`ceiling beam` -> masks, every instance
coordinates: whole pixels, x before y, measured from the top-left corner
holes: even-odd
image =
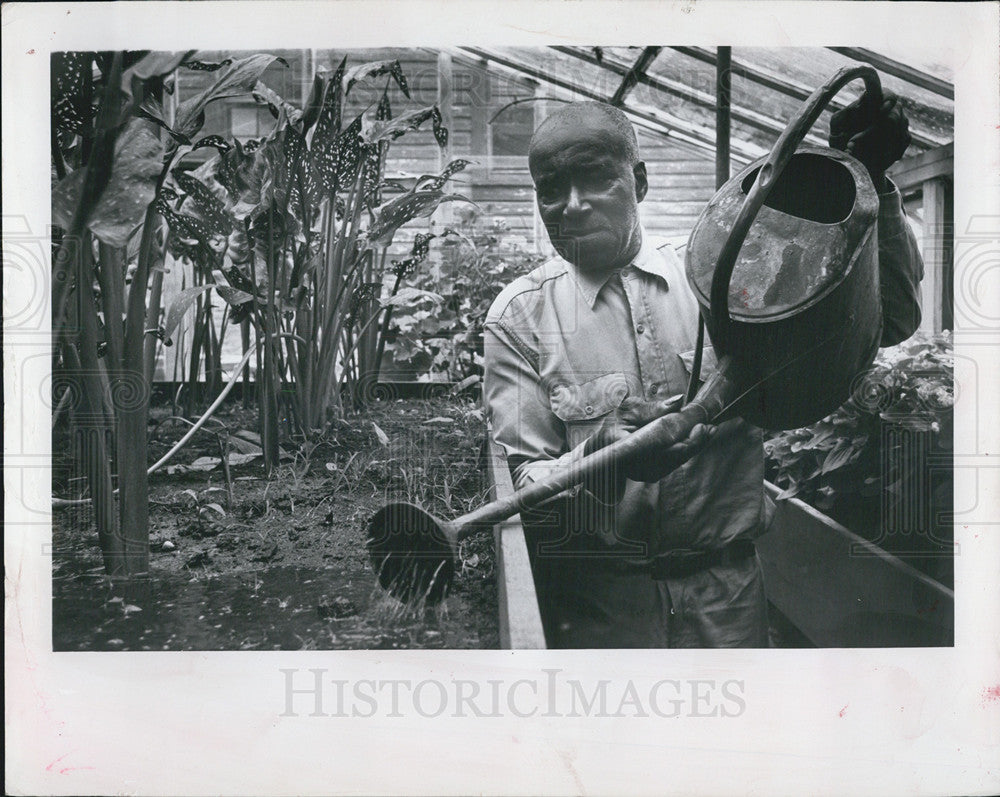
[[[739,76],[744,77],[753,82],[799,100],[805,100],[811,95],[811,89],[790,79],[781,77],[762,69],[750,66],[744,63],[734,64],[733,69]],[[715,52],[708,49],[696,47],[672,46],[671,49],[715,67],[717,61]],[[838,109],[846,106],[843,102],[834,99],[829,103],[827,107]]]
[[[792,79],[780,76],[763,69],[734,61],[732,67],[734,74],[787,96],[800,100],[805,100],[811,95],[812,89]],[[670,48],[680,53],[714,66],[716,62],[715,52],[703,48],[674,46]],[[940,138],[914,130],[911,125],[910,132],[913,143],[926,149],[932,149],[946,144],[950,139]],[[835,98],[827,103],[827,108],[832,111],[843,109],[848,104]]]
[[[941,178],[953,179],[954,169],[954,146],[950,144],[935,150],[931,150],[920,155],[904,158],[896,163],[889,169],[888,174],[894,183],[904,192],[920,188],[926,180]]]
[[[647,73],[639,76],[638,81],[643,84],[669,95],[674,96],[714,112],[716,100],[714,96],[672,79]],[[776,137],[784,130],[784,126],[777,121],[751,110],[734,106],[731,110],[731,119]],[[600,59],[585,48],[561,46],[552,46],[554,50],[623,75],[628,68],[605,55]],[[808,142],[824,146],[827,142],[811,132],[806,138]],[[715,57],[713,53],[713,66]]]
[[[458,47],[453,50],[456,54],[487,62],[523,78],[527,77],[539,82],[561,89],[575,96],[607,103],[610,97],[547,71],[511,57],[506,54],[474,47]],[[657,109],[631,105],[621,108],[636,123],[645,128],[708,152],[714,153],[714,135],[711,130],[693,126]],[[734,158],[744,163],[748,163],[766,154],[766,149],[747,143],[743,143],[733,149]]]
[[[611,104],[617,107],[621,107],[626,97],[645,74],[648,68],[656,58],[663,48],[658,46],[651,46],[645,48],[631,68],[625,72],[621,83],[611,99]]]
[[[861,48],[839,47],[826,47],[830,50],[855,60],[867,63],[884,72],[950,100],[954,100],[954,88],[952,84],[927,73],[873,51]]]
[[[469,47],[456,47],[453,52],[456,57],[477,63],[521,79],[533,85],[544,84],[574,98],[580,96],[605,103],[608,99],[598,93],[563,80],[544,76],[540,71],[525,67],[521,64],[515,65],[507,59]],[[632,121],[639,126],[665,136],[677,138],[677,132],[669,129],[659,122],[634,116],[627,108],[623,111],[632,117]],[[698,149],[709,149],[708,145],[695,139],[686,142]],[[565,97],[557,97],[554,99],[568,99]],[[546,99],[544,96],[536,99]]]

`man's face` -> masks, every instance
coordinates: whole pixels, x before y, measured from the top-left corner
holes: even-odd
[[[638,203],[645,196],[647,185],[644,163],[628,164],[615,146],[620,133],[605,119],[596,114],[594,118],[551,120],[535,137],[529,157],[529,166],[534,183],[539,211],[552,243],[561,256],[585,272],[601,272],[625,265],[637,253],[640,243]]]

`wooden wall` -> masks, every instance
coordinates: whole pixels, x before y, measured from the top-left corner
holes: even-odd
[[[533,193],[525,155],[495,153],[497,138],[506,134],[507,144],[527,141],[531,128],[544,118],[547,102],[516,105],[491,124],[489,119],[511,101],[534,96],[534,82],[498,74],[470,60],[445,58],[442,64],[436,50],[385,48],[343,52],[333,51],[272,50],[291,65],[274,64],[264,75],[264,82],[295,105],[303,103],[314,68],[332,70],[346,53],[349,66],[382,59],[399,59],[412,91],[410,101],[392,84],[389,94],[394,113],[438,102],[446,95],[444,111],[451,134],[447,153],[441,153],[429,129],[413,132],[394,142],[388,163],[388,172],[419,174],[440,170],[448,159],[466,158],[478,164],[453,179],[452,188],[476,201],[486,218],[501,218],[531,240],[539,230],[535,217]],[[708,155],[644,131],[639,131],[640,147],[649,172],[651,191],[640,209],[644,223],[653,234],[685,236],[714,190],[714,165]],[[234,107],[252,108],[252,101],[234,98],[209,105],[204,132],[230,136],[230,121]],[[379,100],[384,80],[356,84],[349,98],[347,120]],[[178,99],[189,97],[212,82],[214,74],[179,70]],[[219,60],[232,54],[205,52],[200,57]],[[260,109],[261,127],[266,127],[269,118],[266,109]],[[426,220],[412,226],[426,229]]]
[[[552,253],[537,216],[525,149],[532,130],[544,117],[552,103],[536,102],[515,105],[491,123],[493,116],[511,102],[541,94],[533,81],[495,72],[471,58],[455,58],[432,49],[381,48],[346,52],[327,50],[269,50],[287,61],[288,66],[276,62],[265,73],[262,80],[291,103],[300,107],[307,98],[313,74],[318,70],[332,71],[346,54],[349,67],[376,60],[398,59],[410,86],[410,100],[392,83],[388,92],[394,115],[426,105],[440,104],[451,137],[446,151],[441,152],[428,125],[393,142],[387,164],[387,176],[438,173],[451,159],[464,158],[476,164],[453,178],[450,189],[475,201],[477,208],[463,204],[443,205],[431,219],[417,219],[399,232],[390,256],[404,254],[416,232],[439,230],[473,213],[489,224],[501,220],[529,251]],[[714,190],[714,163],[709,155],[645,131],[639,131],[640,149],[648,168],[651,189],[640,207],[641,218],[651,234],[684,239]],[[257,113],[259,135],[266,135],[273,122],[268,111],[247,97],[220,100],[208,106],[203,134],[231,136],[234,114],[245,119]],[[379,101],[386,79],[358,83],[350,93],[344,123]],[[217,73],[180,69],[173,103],[189,98],[213,83]],[[234,364],[241,358],[237,329],[228,333],[223,364]],[[172,379],[173,362],[179,348],[167,349],[156,379]],[[173,268],[165,281],[165,303],[181,287],[181,269]],[[208,62],[249,54],[203,51],[198,57]]]

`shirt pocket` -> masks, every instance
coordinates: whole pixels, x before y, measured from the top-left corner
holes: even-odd
[[[563,423],[566,429],[568,448],[573,449],[593,434],[599,427],[605,416],[617,408],[629,394],[628,384],[625,374],[620,372],[602,375],[580,383],[560,382],[551,387],[549,391],[549,400],[552,411]]]

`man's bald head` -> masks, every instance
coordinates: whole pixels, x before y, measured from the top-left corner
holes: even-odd
[[[648,183],[645,166],[639,158],[636,136],[627,118],[620,110],[603,103],[585,102],[562,106],[541,124],[532,138],[529,154],[529,168],[535,188],[538,209],[552,244],[563,258],[585,271],[603,273],[628,263],[642,246],[637,204],[647,195]]]
[[[638,142],[632,125],[627,116],[619,109],[606,103],[594,101],[584,101],[564,104],[548,116],[534,132],[529,147],[529,158],[540,142],[555,129],[598,129],[603,132],[609,151],[622,158],[625,163],[631,167],[640,161]]]

